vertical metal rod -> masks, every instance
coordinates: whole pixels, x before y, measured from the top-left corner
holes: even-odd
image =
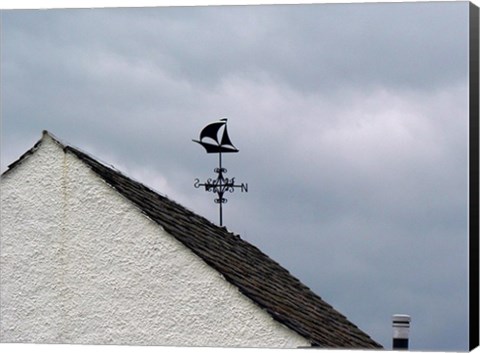
[[[222,221],[222,204],[221,201],[219,205],[220,209],[220,226],[223,226]]]
[[[223,226],[222,208],[223,196],[223,191],[220,195],[219,193],[219,210],[220,226]],[[219,155],[219,170],[220,174],[218,175],[222,176],[222,178],[219,179],[223,179],[223,175],[222,170],[222,154],[220,150]],[[221,181],[221,184],[223,184],[223,181]],[[223,188],[223,186],[220,187]]]
[[[219,167],[221,170],[222,166],[222,154],[220,150],[219,155]]]

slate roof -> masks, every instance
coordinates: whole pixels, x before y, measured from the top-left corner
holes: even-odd
[[[75,155],[108,184],[133,203],[146,215],[192,251],[210,266],[219,272],[242,293],[263,309],[276,320],[307,339],[314,346],[333,348],[354,348],[374,349],[383,347],[365,333],[293,276],[288,271],[257,248],[229,231],[224,227],[220,227],[166,197],[161,195],[142,184],[101,163],[78,149],[64,144],[47,132],[43,132],[50,136],[66,151]],[[20,159],[10,165],[6,173],[38,147],[38,142],[31,150],[26,152]]]

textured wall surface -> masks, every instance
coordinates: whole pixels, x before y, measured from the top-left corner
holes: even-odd
[[[117,344],[197,346],[294,347],[310,345],[305,339],[274,320],[189,250],[141,213],[138,209],[99,178],[74,156],[65,152],[46,134],[38,150],[1,178],[0,341],[6,342]]]

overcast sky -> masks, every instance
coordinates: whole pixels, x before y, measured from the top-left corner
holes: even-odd
[[[466,350],[468,346],[468,187],[468,2],[434,3],[340,4],[113,9],[11,10],[2,12],[1,84],[1,172],[37,141],[44,129],[213,221],[218,223],[218,207],[213,201],[214,195],[193,187],[194,179],[213,178],[218,156],[206,154],[202,147],[192,142],[205,124],[227,116],[229,135],[240,153],[223,156],[228,176],[249,184],[248,193],[233,192],[224,208],[224,223],[229,229],[261,249],[386,348],[391,348],[391,314],[403,313],[412,315],[411,350]]]

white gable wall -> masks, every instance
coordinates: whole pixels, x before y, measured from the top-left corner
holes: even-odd
[[[119,344],[201,346],[292,347],[309,345],[307,340],[274,320],[188,249],[140,212],[135,206],[114,190],[72,154],[65,152],[46,134],[39,149],[1,179],[0,340],[4,342]]]

